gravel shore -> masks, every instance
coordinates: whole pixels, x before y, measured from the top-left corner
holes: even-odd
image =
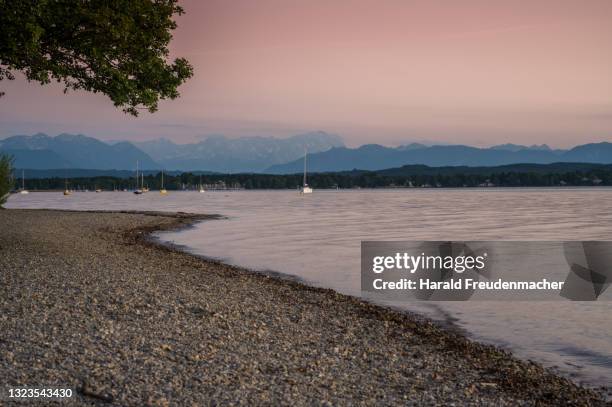
[[[206,217],[186,214],[83,212],[40,210],[0,210],[0,391],[10,386],[46,387],[51,385],[75,388],[75,396],[60,405],[247,405],[606,405],[599,395],[556,375],[531,362],[519,361],[494,347],[478,344],[409,314],[392,311],[329,290],[318,289],[205,260],[154,243],[145,237],[150,231],[184,226]]]

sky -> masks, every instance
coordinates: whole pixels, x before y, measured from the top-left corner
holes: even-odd
[[[0,89],[7,93],[0,101],[0,137],[19,134],[76,132],[108,140],[142,140],[165,137],[178,142],[191,142],[207,135],[285,137],[318,129],[342,136],[349,146],[371,143],[397,145],[413,141],[485,146],[503,143],[540,144],[563,147],[589,142],[612,141],[612,0],[545,0],[527,1],[493,0],[193,0],[180,2],[187,13],[177,19],[178,25],[171,47],[172,57],[185,56],[194,66],[194,77],[180,88],[181,96],[178,100],[161,102],[159,111],[134,118],[115,108],[105,96],[72,91],[65,95],[59,85],[40,86],[22,79],[0,82]]]

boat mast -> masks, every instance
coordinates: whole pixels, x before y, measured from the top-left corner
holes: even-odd
[[[139,178],[138,172],[139,168],[139,163],[137,159],[136,168],[136,183],[135,188],[136,190],[140,188],[138,188]]]
[[[23,169],[22,172],[22,190],[25,190],[25,173]]]
[[[161,175],[161,188],[163,191],[164,187],[164,173],[162,168]]]
[[[304,164],[304,168],[303,181],[303,185],[306,186],[307,184],[306,172],[307,170],[307,151],[305,147]]]

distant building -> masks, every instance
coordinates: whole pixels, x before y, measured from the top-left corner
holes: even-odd
[[[495,186],[488,178],[485,182],[478,184],[479,187],[493,187]]]

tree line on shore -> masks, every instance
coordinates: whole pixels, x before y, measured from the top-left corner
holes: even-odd
[[[12,171],[11,167],[12,163],[12,158],[6,155],[0,155],[0,209],[5,202],[13,185],[11,173]]]
[[[612,169],[607,167],[597,169],[562,172],[517,172],[475,173],[390,175],[383,174],[373,171],[360,171],[329,173],[314,173],[308,176],[308,184],[316,189],[351,188],[459,187],[539,187],[566,186],[612,186]],[[209,189],[296,189],[302,184],[302,174],[279,175],[263,174],[215,174],[199,175],[187,172],[177,175],[164,175],[164,187],[169,190],[195,189],[202,185]],[[25,189],[36,190],[62,190],[66,188],[76,190],[93,189],[113,190],[134,189],[136,185],[135,178],[121,178],[109,176],[95,176],[97,177],[62,178],[58,177],[25,179]],[[143,185],[158,190],[161,186],[161,172],[154,175],[146,175],[141,181]],[[11,188],[17,190],[20,186],[19,177],[13,177]]]

